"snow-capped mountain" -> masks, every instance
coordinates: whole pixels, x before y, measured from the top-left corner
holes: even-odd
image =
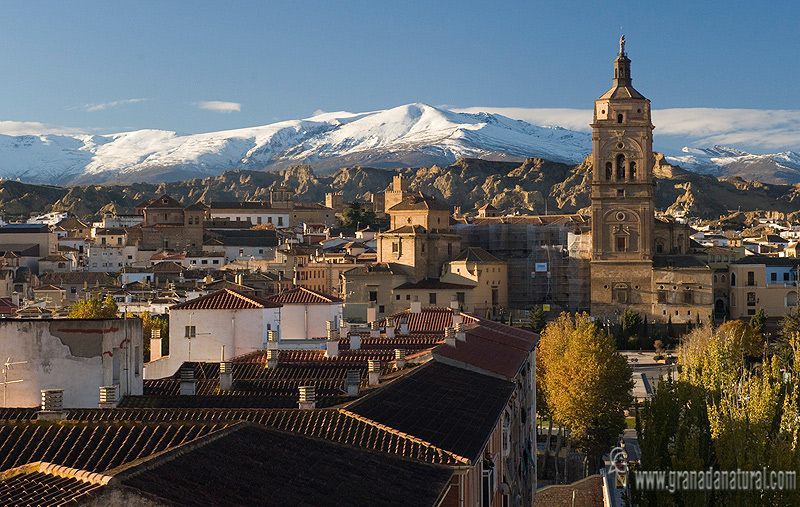
[[[215,175],[234,169],[281,169],[292,165],[307,164],[322,172],[345,166],[401,167],[449,164],[460,158],[472,157],[496,160],[520,160],[527,157],[541,157],[557,162],[578,163],[591,152],[591,135],[558,127],[538,126],[490,113],[457,113],[417,103],[380,111],[364,113],[325,113],[307,119],[286,121],[263,126],[211,133],[184,135],[169,131],[145,130],[109,135],[76,135],[0,136],[0,178],[52,184],[173,181]]]
[[[682,168],[719,177],[740,177],[746,180],[753,180],[769,183],[793,184],[800,183],[800,154],[790,151],[774,154],[752,154],[733,148],[715,146],[711,148],[683,148],[683,155],[673,156],[666,156],[667,161]]]

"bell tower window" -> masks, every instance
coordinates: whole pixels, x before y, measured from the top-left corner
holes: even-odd
[[[624,117],[622,113],[619,113],[617,116],[617,123],[623,123],[623,121]]]
[[[628,239],[624,236],[617,236],[616,239],[616,251],[619,252],[623,252],[627,251],[626,239]]]
[[[616,158],[617,172],[617,180],[621,181],[625,179],[625,156],[622,154],[618,154]]]
[[[606,170],[605,175],[607,181],[611,181],[613,172],[612,162],[606,162],[606,167],[605,165]]]
[[[630,162],[629,171],[629,177],[632,181],[636,179],[636,163],[637,162],[634,161]]]

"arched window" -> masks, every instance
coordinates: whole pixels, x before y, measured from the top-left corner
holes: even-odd
[[[617,123],[623,123],[623,119],[624,117],[622,113],[618,113],[617,118]]]
[[[625,179],[625,156],[622,154],[618,154],[616,158],[617,170],[617,181],[621,181]]]
[[[605,176],[607,181],[611,181],[613,172],[613,166],[611,162],[607,162],[606,165],[606,176]]]
[[[629,173],[629,177],[632,181],[636,179],[636,162],[632,161],[630,164]]]
[[[718,279],[717,280],[717,275],[714,275],[713,278],[713,283],[717,283]]]
[[[736,277],[735,273],[731,273],[730,276],[730,280],[731,286],[735,286],[736,284]]]
[[[736,305],[736,297],[735,293],[731,293],[730,296],[730,305],[731,307],[735,307]]]
[[[787,294],[786,301],[786,306],[791,307],[797,306],[797,292],[792,291]]]
[[[656,253],[660,254],[663,253],[664,247],[663,242],[660,241],[656,243]]]
[[[726,277],[723,273],[721,276],[721,282],[725,283],[724,282],[726,281]]]

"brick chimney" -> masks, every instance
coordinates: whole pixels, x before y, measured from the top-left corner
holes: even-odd
[[[395,357],[395,364],[398,369],[403,369],[406,364],[406,350],[402,349],[394,349]]]
[[[368,360],[368,384],[371,386],[377,385],[380,379],[381,369],[380,360]]]
[[[374,322],[370,322],[370,337],[373,338],[379,338],[380,336],[380,329],[379,325],[377,321],[372,321]]]
[[[300,386],[299,389],[300,396],[298,404],[299,409],[307,410],[316,408],[315,393],[315,386],[311,385],[307,386]]]
[[[180,370],[180,395],[195,395],[195,387],[194,366],[183,366]]]
[[[41,390],[41,410],[37,414],[37,419],[42,420],[60,420],[64,418],[63,405],[63,389],[49,389],[45,390]]]
[[[232,375],[233,372],[232,363],[227,361],[220,362],[220,381],[219,379],[220,390],[225,391],[232,389],[233,376]]]
[[[266,367],[270,369],[278,367],[279,351],[274,349],[268,349],[266,352]]]
[[[445,345],[455,347],[456,345],[456,341],[455,332],[454,328],[450,327],[446,327],[444,331]]]
[[[457,340],[461,341],[465,341],[465,332],[464,325],[463,323],[459,323],[454,326],[455,336]]]
[[[150,360],[154,361],[161,358],[162,345],[161,332],[161,328],[151,328],[150,349]]]
[[[407,316],[404,315],[400,317],[400,327],[399,332],[402,334],[407,334],[409,333],[409,329]]]
[[[350,345],[350,350],[359,350],[361,347],[361,335],[358,331],[353,333],[349,333]]]
[[[353,369],[346,371],[345,388],[348,397],[353,397],[358,396],[360,389],[360,374],[359,370]]]
[[[100,395],[99,408],[115,408],[117,404],[117,385],[112,385],[110,386],[100,386]]]
[[[453,321],[453,325],[454,327],[459,324],[463,323],[463,318],[461,313],[459,309],[457,308],[456,308],[452,310]]]

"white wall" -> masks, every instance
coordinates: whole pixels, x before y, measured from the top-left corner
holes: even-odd
[[[119,395],[132,394],[141,395],[143,386],[142,355],[142,324],[140,319],[99,319],[95,320],[73,319],[30,320],[2,319],[0,323],[0,357],[14,361],[27,361],[26,364],[11,366],[7,380],[24,380],[20,383],[9,384],[6,389],[8,407],[39,407],[41,402],[41,389],[63,389],[64,408],[90,408],[99,406],[100,387],[120,383]],[[3,399],[3,391],[0,385],[0,404]]]
[[[145,375],[147,379],[161,378],[174,374],[185,361],[219,362],[222,358],[222,347],[224,346],[225,358],[230,358],[264,348],[268,329],[278,330],[281,317],[280,308],[221,310],[169,310],[170,328],[169,354],[161,359],[147,363]],[[185,338],[185,328],[190,325],[195,327],[196,337],[191,340]]]
[[[211,213],[212,218],[228,219],[234,221],[245,221],[250,220],[252,225],[272,223],[277,228],[284,228],[289,226],[289,214],[278,212],[274,210],[267,211],[261,210],[222,210],[216,211],[212,210]]]
[[[290,304],[284,303],[281,309],[281,339],[303,339],[326,338],[327,334],[326,322],[330,320],[340,323],[342,318],[342,303],[322,304]]]

